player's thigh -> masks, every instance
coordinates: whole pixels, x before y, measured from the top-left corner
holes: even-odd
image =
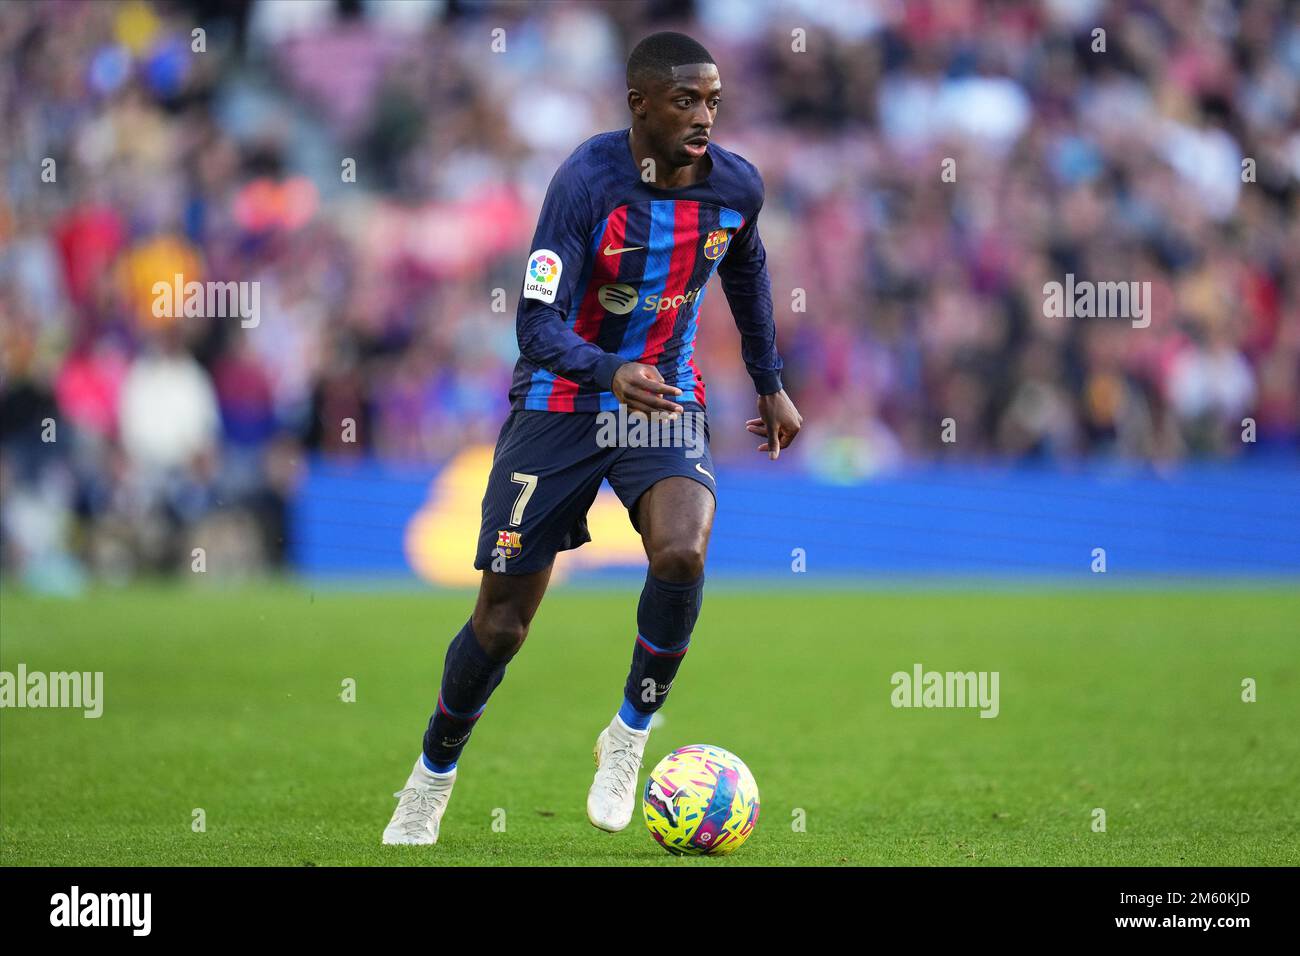
[[[596,444],[593,416],[561,413],[523,412],[513,414],[510,425],[499,438],[483,500],[475,569],[506,577],[527,576],[549,569],[557,552],[574,548],[590,540],[584,518],[600,487],[610,453]]]
[[[652,445],[643,442],[620,449],[607,475],[611,487],[627,509],[634,528],[642,532],[641,515],[654,516],[655,510],[668,509],[673,501],[690,508],[689,514],[682,517],[690,531],[695,532],[712,525],[712,507],[718,484],[714,476],[714,459],[708,445],[708,417],[703,407],[691,402],[686,404],[680,423],[660,424]],[[668,479],[683,479],[667,484],[650,495],[650,490]]]
[[[628,510],[633,525],[641,534],[648,554],[654,549],[683,542],[707,545],[716,505],[716,480],[708,439],[707,418],[701,406],[691,403],[686,406],[690,425],[681,432],[660,433],[658,446],[624,447],[610,468],[608,478],[610,485]]]
[[[690,477],[672,475],[658,480],[640,496],[635,505],[635,517],[647,555],[651,560],[666,551],[697,552],[702,558],[707,548],[716,509],[715,498],[710,488],[703,483]]]

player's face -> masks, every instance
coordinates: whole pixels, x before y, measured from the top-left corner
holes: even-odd
[[[661,84],[646,96],[645,129],[655,150],[675,167],[689,166],[705,155],[711,130],[720,103],[721,83],[717,66],[710,63],[675,67],[669,81]]]

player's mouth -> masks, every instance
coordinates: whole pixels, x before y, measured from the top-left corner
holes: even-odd
[[[697,136],[685,141],[684,148],[690,156],[697,159],[703,156],[706,152],[709,140],[707,136]]]

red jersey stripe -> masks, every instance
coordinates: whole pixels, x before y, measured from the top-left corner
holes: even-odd
[[[700,254],[699,235],[699,203],[692,201],[676,201],[674,205],[674,244],[671,254],[668,274],[663,293],[663,299],[671,300],[687,292],[687,285],[695,271]],[[647,364],[656,364],[665,344],[671,336],[680,310],[691,308],[689,303],[678,307],[666,309],[657,316],[647,335],[643,361]]]
[[[574,324],[575,333],[587,341],[596,341],[604,311],[597,296],[600,286],[617,281],[622,254],[608,256],[603,253],[605,248],[621,249],[624,244],[627,214],[627,206],[620,206],[609,215],[600,247],[594,252],[591,271]],[[576,382],[557,376],[547,401],[547,410],[572,412],[578,389]]]

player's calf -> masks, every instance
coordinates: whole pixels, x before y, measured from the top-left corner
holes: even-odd
[[[598,737],[594,754],[598,768],[587,801],[588,819],[597,828],[615,832],[627,826],[635,810],[637,781],[653,715],[663,706],[689,644],[702,602],[703,574],[688,582],[669,582],[649,571],[637,610],[638,631],[622,704],[612,723]]]
[[[652,715],[662,707],[689,646],[691,636],[701,610],[704,580],[703,572],[693,580],[682,582],[666,581],[657,576],[653,568],[648,572],[638,606],[637,619],[638,630],[624,693],[624,703],[620,712],[628,725],[635,729],[648,728]]]

